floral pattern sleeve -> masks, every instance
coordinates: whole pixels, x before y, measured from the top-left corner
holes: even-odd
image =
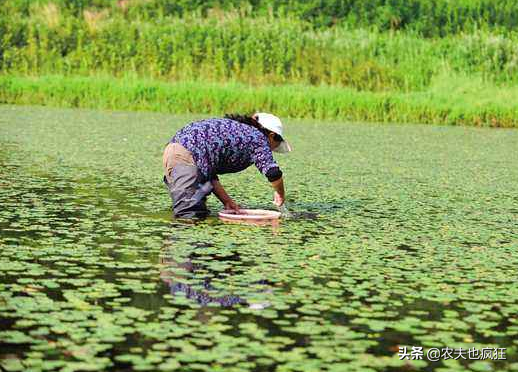
[[[266,175],[268,171],[272,168],[278,167],[278,165],[274,159],[273,155],[267,140],[260,141],[257,145],[252,155],[252,160],[255,165],[260,172],[264,175]]]

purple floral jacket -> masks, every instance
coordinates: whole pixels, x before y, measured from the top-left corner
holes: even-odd
[[[191,123],[179,130],[170,141],[179,143],[192,153],[195,162],[204,180],[217,179],[218,174],[239,172],[254,164],[262,174],[266,175],[270,169],[278,166],[273,157],[267,137],[254,127],[231,119],[221,118],[212,118]]]

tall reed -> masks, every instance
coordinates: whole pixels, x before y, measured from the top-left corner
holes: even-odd
[[[75,74],[84,75],[104,73],[119,77],[129,73],[165,81],[196,80],[215,82],[237,81],[255,85],[296,84],[344,86],[367,91],[412,91],[427,88],[433,76],[448,70],[463,74],[473,74],[496,83],[515,83],[518,78],[518,33],[501,34],[487,32],[453,35],[438,39],[426,39],[413,32],[382,32],[340,27],[317,29],[306,23],[292,18],[280,18],[273,21],[270,17],[242,18],[238,12],[225,12],[210,18],[199,18],[188,16],[181,18],[160,18],[154,21],[125,19],[123,15],[111,10],[86,10],[78,17],[60,15],[58,28],[35,14],[31,16],[0,21],[0,71],[19,74]]]
[[[190,0],[123,0],[111,1],[89,0],[5,0],[0,8],[0,14],[17,14],[28,15],[32,6],[51,2],[62,8],[64,12],[80,18],[84,11],[108,9],[113,12],[124,15],[127,20],[154,20],[166,17],[183,17],[189,14],[198,17],[209,17],[229,11],[238,11],[242,17],[268,16],[281,18],[286,16],[306,21],[317,27],[326,27],[343,24],[356,28],[374,27],[379,30],[414,30],[427,37],[434,37],[463,32],[472,32],[479,29],[498,30],[515,30],[518,25],[518,8],[513,0],[371,0],[229,0],[196,1]]]

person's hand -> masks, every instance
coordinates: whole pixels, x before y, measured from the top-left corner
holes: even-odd
[[[273,203],[278,207],[281,207],[284,203],[285,201],[281,194],[276,191],[274,193]]]
[[[233,210],[237,213],[239,214],[240,212],[241,207],[236,202],[231,199],[224,203],[224,208],[227,210]]]

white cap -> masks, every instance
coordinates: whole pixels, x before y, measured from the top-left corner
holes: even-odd
[[[253,116],[263,127],[281,136],[282,138],[283,126],[281,120],[277,116],[267,113],[257,113]],[[287,141],[283,140],[278,147],[273,150],[273,151],[281,153],[286,153],[291,151],[291,148]]]

